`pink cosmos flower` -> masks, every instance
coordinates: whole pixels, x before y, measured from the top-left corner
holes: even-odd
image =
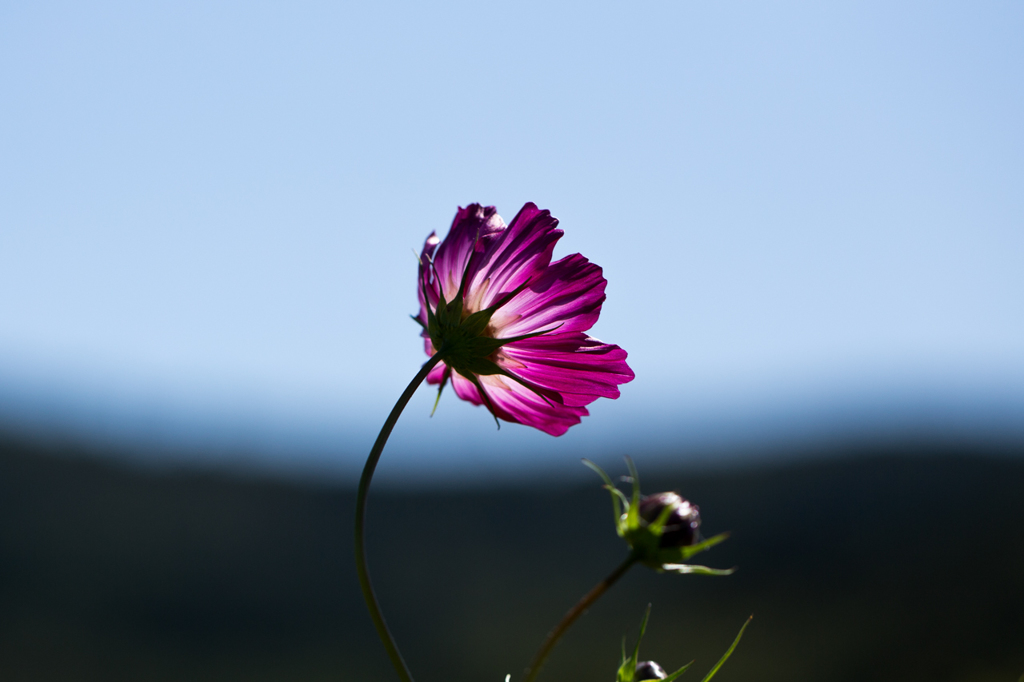
[[[551,263],[553,247],[562,234],[550,212],[528,202],[507,227],[494,208],[474,204],[458,210],[447,237],[441,242],[434,232],[427,238],[419,261],[419,315],[414,317],[424,326],[425,350],[431,357],[438,350],[442,360],[427,377],[428,383],[440,385],[439,394],[449,380],[458,396],[476,405],[485,405],[496,418],[531,426],[558,437],[589,413],[585,406],[600,397],[618,398],[618,385],[633,380],[634,374],[625,361],[628,353],[616,345],[606,344],[585,334],[599,318],[606,282],[600,268],[577,253]]]

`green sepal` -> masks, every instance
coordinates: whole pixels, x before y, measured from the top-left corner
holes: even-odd
[[[641,623],[639,635],[635,645],[631,660],[635,672],[636,665],[639,661],[639,650],[641,642],[645,634],[651,610],[651,604],[649,603],[646,609]]]
[[[484,376],[502,374],[503,370],[494,362],[484,357],[468,357],[470,358],[460,359],[456,367],[463,376],[470,374]]]
[[[463,299],[460,293],[448,305],[447,315],[452,324],[461,324],[462,318]]]
[[[652,605],[648,604],[640,628],[640,633],[632,654],[627,659],[626,654],[625,637],[622,641],[622,663],[617,672],[616,682],[634,682],[637,664],[639,660],[639,651],[640,643],[645,633]],[[754,616],[750,616],[743,625],[728,649],[711,670],[707,673],[701,682],[709,682],[716,674],[736,649],[746,629]],[[663,682],[673,682],[680,677],[693,665],[693,660],[664,678]],[[1023,676],[1019,682],[1024,682]]]
[[[723,532],[695,544],[679,548],[684,560],[696,554],[706,550],[730,538],[730,532]]]
[[[427,315],[427,324],[426,329],[433,345],[436,351],[441,349],[438,348],[438,341],[440,329],[438,323],[437,316],[430,306],[426,283],[421,280],[421,287],[424,299],[424,305]],[[443,302],[443,293],[439,297]]]
[[[626,658],[626,649],[625,636],[622,641],[622,663],[617,673],[617,678],[616,682],[633,682],[636,674],[636,668],[639,662],[639,648],[646,631],[646,627],[649,619],[651,608],[649,603],[641,623],[639,636],[631,656]],[[682,675],[693,665],[693,661],[691,661],[665,678],[662,682],[672,682],[677,679]]]
[[[582,463],[600,476],[604,482],[604,487],[611,495],[616,532],[620,537],[624,537],[625,531],[625,521],[622,511],[623,505],[628,507],[629,503],[625,496],[613,483],[609,476],[602,468],[592,461],[586,458],[582,458]]]
[[[694,661],[691,661],[667,677],[660,682],[672,682],[678,678],[688,670],[692,666]]]
[[[451,367],[446,366],[440,383],[438,389],[437,395],[430,415],[432,418],[436,411],[443,391],[451,375]]]
[[[482,335],[489,323],[491,318],[496,311],[529,285],[525,283],[512,292],[504,296],[494,305],[469,315],[461,324],[464,331],[470,336],[477,336]],[[460,299],[463,292],[463,290],[460,286]]]
[[[492,402],[489,396],[484,389],[478,378],[475,374],[469,374],[468,376],[464,375],[477,389],[483,401],[487,407],[495,421],[497,429],[500,430],[501,426]]]
[[[741,628],[733,642],[729,648],[722,657],[703,679],[702,682],[709,682],[731,655],[737,646],[743,634],[753,617],[754,616],[750,616]]]
[[[494,338],[482,336],[468,335],[463,345],[467,352],[480,357],[486,357],[491,355],[506,344],[518,341],[529,339],[555,331],[559,327],[554,328],[507,338]],[[467,329],[464,325],[462,330]]]
[[[627,528],[631,530],[639,528],[641,523],[641,518],[639,513],[640,493],[640,488],[638,472],[632,459],[628,455],[624,457],[629,470],[632,484],[632,493],[626,517]]]
[[[488,315],[492,315],[497,310],[502,307],[510,301],[529,286],[532,282],[528,281],[520,285],[515,289],[513,291],[506,294],[493,305],[483,311],[488,313]]]
[[[488,309],[470,314],[461,324],[466,333],[472,336],[477,336],[483,333],[488,325],[493,314],[494,310]]]
[[[438,302],[435,311],[435,315],[439,321],[447,321],[448,303],[445,298],[443,287],[438,280]]]
[[[725,541],[730,536],[730,532],[724,532],[704,540],[693,545],[673,548],[658,548],[654,553],[654,559],[659,563],[683,563],[691,557]],[[649,531],[652,526],[648,526]]]
[[[625,657],[625,639],[623,639],[622,652],[622,663],[617,672],[616,682],[633,682],[636,672],[636,668],[639,657],[639,648],[646,631],[646,627],[649,619],[652,604],[648,604],[641,622],[639,635],[632,653],[630,657]]]
[[[665,525],[673,510],[671,506],[666,505],[657,518],[652,522],[647,525],[648,531],[650,532],[659,538],[663,534]]]

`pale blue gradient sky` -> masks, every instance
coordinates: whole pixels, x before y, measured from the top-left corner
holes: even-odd
[[[193,451],[204,458],[254,450],[271,465],[352,470],[393,401],[423,358],[415,324],[414,255],[431,229],[444,233],[458,204],[493,203],[507,220],[529,199],[559,216],[566,233],[555,256],[579,251],[605,268],[609,296],[594,335],[627,348],[637,379],[562,440],[495,425],[483,412],[446,395],[433,422],[426,419],[430,396],[421,394],[397,434],[395,467],[425,467],[463,433],[458,453],[487,449],[486,461],[509,470],[563,452],[670,441],[696,457],[708,444],[827,424],[856,431],[876,425],[1024,431],[1024,7],[1019,3],[502,3],[68,3],[4,3],[0,20],[0,420]]]

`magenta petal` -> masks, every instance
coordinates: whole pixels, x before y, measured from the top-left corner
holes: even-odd
[[[561,435],[571,426],[580,422],[580,418],[589,414],[585,407],[568,405],[539,396],[529,389],[506,377],[494,376],[477,377],[485,390],[494,414],[500,419],[537,428],[553,435]],[[477,388],[469,379],[453,372],[451,380],[453,388],[459,397],[476,405],[486,405]]]
[[[615,345],[607,344],[578,332],[544,335],[508,344],[501,351],[507,359],[501,363],[516,375],[543,388],[559,392],[567,404],[587,404],[599,397],[616,398],[620,395],[618,385],[633,380],[634,374],[626,363],[627,352]]]
[[[483,207],[476,203],[458,211],[447,236],[434,257],[434,266],[442,285],[447,300],[451,300],[457,293],[471,256],[474,250],[480,250],[498,234],[505,230],[505,225],[493,206]],[[479,266],[474,264],[474,271]]]
[[[431,285],[431,277],[429,264],[440,241],[435,232],[431,232],[425,242],[421,252],[417,283],[417,296],[420,308],[417,318],[425,327],[427,323],[427,315],[425,306],[424,291],[425,287],[430,300],[430,304],[432,308],[436,306],[437,300],[436,288]]]
[[[429,372],[426,378],[427,383],[434,385],[440,384],[443,379],[444,374],[447,370],[447,366],[442,362],[440,362]],[[428,355],[433,355],[432,351],[428,351]]]
[[[484,404],[476,387],[470,380],[453,371],[451,379],[452,386],[456,393],[461,399],[466,400],[476,405],[480,405]]]
[[[478,308],[485,308],[495,304],[506,294],[537,276],[548,266],[554,246],[563,233],[557,228],[558,222],[547,210],[539,210],[533,203],[527,203],[506,229],[496,235],[493,241],[488,243],[471,280],[471,292],[467,292],[467,299],[473,299],[475,294],[483,294]]]
[[[563,435],[571,426],[580,423],[581,417],[590,414],[584,406],[574,406],[549,402],[529,389],[505,377],[486,377],[485,388],[498,416],[503,419],[537,428],[553,436]]]
[[[506,338],[557,327],[558,332],[581,332],[590,329],[598,319],[605,296],[606,281],[599,266],[595,265],[579,254],[574,254],[549,265],[528,287],[496,312],[492,320],[492,325],[498,332],[498,336]]]

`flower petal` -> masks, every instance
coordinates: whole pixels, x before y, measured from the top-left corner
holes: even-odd
[[[444,374],[447,370],[447,365],[443,362],[439,362],[428,374],[426,378],[427,383],[434,385],[440,384],[443,379]],[[431,347],[430,355],[434,354]]]
[[[458,210],[448,234],[437,250],[434,260],[434,265],[447,301],[452,300],[457,294],[471,256],[474,250],[480,250],[498,234],[505,230],[505,224],[497,213],[494,206],[483,207],[477,203]],[[477,270],[479,266],[475,263],[473,270]]]
[[[480,378],[498,417],[505,420],[522,424],[536,428],[554,436],[561,436],[573,425],[580,423],[582,417],[589,414],[586,407],[549,401],[511,379],[498,375]]]
[[[554,246],[563,233],[557,226],[559,221],[546,210],[539,210],[534,203],[526,203],[508,227],[495,235],[486,245],[478,267],[474,267],[467,293],[467,301],[472,309],[477,310],[492,306],[504,295],[536,277],[549,265]]]
[[[627,352],[614,344],[607,344],[578,332],[548,334],[510,343],[502,348],[503,359],[498,363],[507,370],[540,387],[558,392],[566,405],[586,405],[600,397],[617,398],[620,394],[618,385],[631,381],[635,375],[626,362]]]
[[[579,423],[582,416],[587,416],[588,412],[584,406],[565,405],[556,400],[547,400],[512,379],[498,375],[476,377],[486,392],[495,416],[506,421],[533,427],[555,436],[563,435],[571,426]],[[486,405],[477,388],[470,380],[453,371],[451,378],[451,383],[457,395],[461,398],[476,405]]]
[[[603,276],[601,268],[579,254],[574,254],[551,264],[528,287],[499,309],[492,318],[491,323],[498,337],[511,337],[557,327],[559,333],[570,332],[582,332],[591,328],[598,318],[605,298],[604,292],[607,282]]]
[[[440,241],[435,232],[431,232],[425,242],[420,255],[418,272],[417,289],[417,296],[420,306],[418,317],[424,328],[423,337],[428,338],[425,331],[428,321],[424,296],[424,288],[430,299],[431,310],[437,306],[437,288],[431,284],[432,277],[429,265]],[[432,350],[428,350],[428,355],[432,354]]]
[[[453,370],[451,378],[452,386],[456,393],[461,399],[466,400],[476,405],[482,405],[484,403],[475,385],[468,379]]]

